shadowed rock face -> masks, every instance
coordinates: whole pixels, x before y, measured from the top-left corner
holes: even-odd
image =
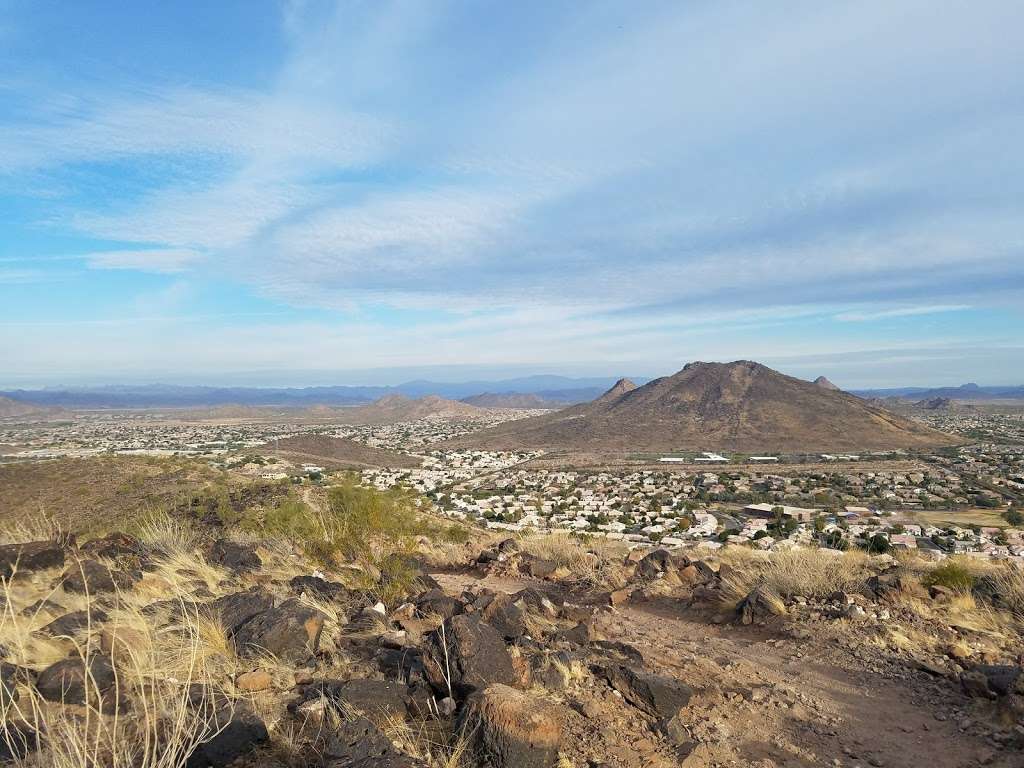
[[[614,389],[597,400],[548,415],[499,425],[492,429],[460,437],[449,444],[501,450],[528,449],[593,451],[670,450],[782,451],[874,450],[929,447],[956,444],[957,439],[896,415],[852,395],[781,374],[755,362],[741,361],[730,363],[691,363],[674,375],[613,395]]]

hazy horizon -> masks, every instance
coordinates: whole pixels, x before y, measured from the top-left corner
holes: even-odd
[[[328,371],[387,377],[406,370],[548,371],[566,375],[666,375],[692,360],[754,359],[805,379],[824,374],[845,388],[1024,382],[1024,87],[1024,27],[1014,2],[888,3],[524,3],[192,2],[121,5],[12,1],[0,24],[0,384],[186,380],[213,384],[238,379],[301,383]]]

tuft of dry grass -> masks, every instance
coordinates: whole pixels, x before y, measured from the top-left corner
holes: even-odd
[[[192,524],[186,520],[172,516],[166,512],[153,512],[142,518],[134,528],[135,535],[141,540],[163,554],[185,554],[192,551],[198,543],[198,536]]]
[[[627,550],[623,545],[603,538],[586,539],[567,533],[552,533],[544,535],[524,535],[519,541],[522,552],[552,562],[560,569],[564,569],[568,574],[565,580],[583,588],[607,588],[616,589],[625,585],[627,574],[622,562]]]
[[[814,548],[795,548],[771,552],[762,552],[743,547],[727,547],[720,551],[720,560],[725,567],[722,585],[723,599],[729,602],[738,602],[757,586],[764,586],[772,593],[784,599],[799,595],[811,598],[825,598],[837,591],[851,591],[857,589],[870,573],[870,558],[861,551],[840,552]]]
[[[87,693],[84,704],[45,701],[33,685],[17,684],[19,696],[2,696],[4,712],[0,713],[0,740],[13,754],[11,765],[22,768],[180,768],[200,743],[213,737],[226,722],[226,718],[215,719],[212,701],[197,700],[191,684],[213,679],[205,665],[199,628],[184,611],[183,620],[175,629],[159,633],[142,616],[128,607],[118,606],[103,632],[122,633],[125,642],[112,644],[117,671],[113,691],[104,693],[90,671],[84,680]],[[32,619],[7,608],[0,617],[0,634],[13,644],[8,650],[18,659],[32,659],[39,665],[38,649],[30,646]],[[69,638],[71,657],[91,671],[91,661],[100,651],[97,628],[89,625],[79,638]],[[8,607],[17,602],[9,581],[2,584]]]

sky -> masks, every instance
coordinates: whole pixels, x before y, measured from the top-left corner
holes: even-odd
[[[244,0],[153,2],[0,0],[0,387],[131,382],[393,384],[418,372],[450,380],[486,375],[665,375],[693,360],[755,359],[802,378],[825,374],[842,387],[1024,383],[1024,10],[1018,0],[924,1],[807,2],[382,0],[347,2]]]

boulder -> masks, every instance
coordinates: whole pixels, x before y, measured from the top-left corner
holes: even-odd
[[[982,664],[975,667],[961,675],[961,684],[966,694],[979,697],[990,698],[1004,697],[1013,694],[1024,695],[1024,668],[1014,665],[992,665]]]
[[[222,538],[215,541],[211,546],[208,557],[209,562],[220,565],[237,574],[260,569],[263,564],[253,546],[230,541]]]
[[[110,658],[99,653],[90,655],[87,660],[76,656],[64,659],[51,665],[39,673],[36,683],[36,687],[42,697],[48,701],[75,704],[85,704],[87,699],[95,704],[99,695],[101,701],[108,699],[106,695],[113,689],[116,679],[116,674]]]
[[[747,625],[766,621],[785,612],[781,599],[767,588],[763,586],[757,586],[737,605],[737,611],[741,623]]]
[[[421,615],[437,615],[444,619],[463,613],[466,605],[459,599],[449,596],[439,589],[432,589],[423,593],[416,599],[415,604],[417,609]]]
[[[490,597],[480,611],[485,621],[496,629],[503,638],[510,641],[518,638],[528,633],[526,621],[526,612],[520,606],[513,602],[513,598],[507,594],[499,593]]]
[[[33,684],[37,676],[35,672],[31,669],[6,662],[0,660],[0,712],[8,712],[9,707],[19,700],[18,683]]]
[[[0,546],[0,577],[8,579],[16,572],[29,573],[50,568],[55,568],[63,566],[65,562],[65,548],[55,541],[38,541],[26,543],[4,545]]]
[[[537,589],[527,588],[516,593],[511,597],[514,603],[548,618],[553,619],[557,618],[565,605],[560,598],[549,596]]]
[[[289,585],[293,591],[300,595],[304,593],[316,597],[327,600],[331,600],[348,594],[348,590],[342,583],[334,582],[312,575],[302,575],[291,578]]]
[[[336,704],[343,704],[345,709],[353,708],[373,722],[388,717],[403,719],[408,718],[410,711],[410,691],[407,685],[390,681],[367,679],[352,679],[343,681],[329,680],[317,682],[303,690],[302,701],[323,697]]]
[[[672,566],[672,557],[670,551],[663,549],[658,549],[644,556],[636,565],[636,577],[644,579],[653,579],[665,572]]]
[[[881,598],[895,594],[902,590],[904,585],[898,569],[890,569],[880,574],[870,577],[865,585],[870,597]]]
[[[550,579],[558,568],[556,561],[523,554],[519,562],[519,570],[529,576],[538,579]]]
[[[345,718],[327,740],[323,752],[324,768],[426,768],[424,763],[399,752],[385,735],[367,718],[358,716]]]
[[[512,684],[518,679],[510,655],[500,634],[477,614],[455,616],[447,620],[436,630],[429,635],[423,661],[427,678],[439,695],[463,697],[492,683]]]
[[[273,686],[273,679],[269,672],[261,669],[257,669],[239,674],[235,679],[235,687],[238,691],[245,692],[255,692],[267,690]]]
[[[602,666],[599,671],[612,687],[634,706],[659,720],[667,720],[676,716],[682,708],[686,706],[693,694],[693,689],[675,678],[639,670],[623,665],[613,665]]]
[[[564,725],[564,716],[561,708],[547,701],[503,684],[493,684],[472,694],[467,700],[462,718],[462,731],[469,735],[473,749],[482,764],[498,768],[551,768],[557,763]]]
[[[229,636],[234,635],[243,624],[256,615],[268,611],[274,607],[275,600],[272,595],[259,587],[253,587],[248,590],[241,592],[229,594],[215,600],[208,606],[211,613],[219,622]]]
[[[82,629],[105,622],[108,618],[106,613],[98,609],[93,609],[89,611],[83,610],[69,613],[62,616],[42,627],[39,631],[44,634],[55,637],[64,636],[70,637]]]
[[[113,532],[102,538],[90,540],[79,547],[81,553],[90,557],[132,562],[137,568],[151,556],[151,550],[147,545],[134,536],[121,532]]]
[[[263,721],[256,715],[246,710],[237,710],[222,716],[230,718],[224,727],[210,740],[199,745],[189,757],[185,768],[226,768],[240,758],[250,753],[260,745],[269,741],[269,734]]]
[[[232,637],[236,650],[244,657],[266,652],[281,660],[296,663],[304,662],[318,649],[320,637],[326,617],[321,613],[303,604],[296,599],[289,599],[277,607],[255,615],[244,623],[233,633]]]
[[[96,594],[112,592],[116,590],[118,586],[111,571],[105,566],[94,560],[84,560],[70,564],[62,578],[62,586],[65,591],[80,594]]]

